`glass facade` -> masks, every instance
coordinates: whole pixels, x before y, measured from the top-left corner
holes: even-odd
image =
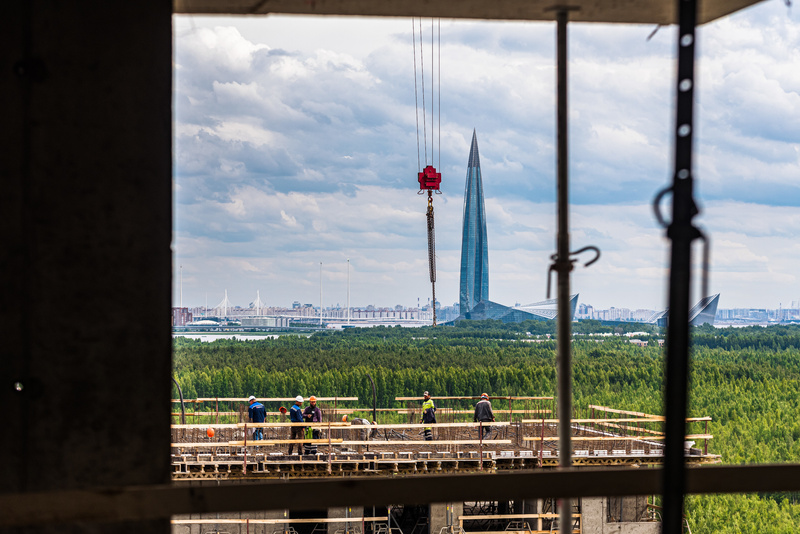
[[[484,300],[488,300],[488,250],[487,231],[479,156],[476,133],[474,129],[467,170],[463,214],[462,245],[460,283],[460,313],[463,315],[469,312],[479,303]]]

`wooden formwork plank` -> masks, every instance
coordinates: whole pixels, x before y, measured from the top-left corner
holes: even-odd
[[[408,440],[382,441],[377,439],[369,441],[343,441],[341,445],[363,445],[386,446],[431,445],[429,446],[440,445],[478,445],[482,443],[484,445],[507,444],[512,444],[512,440],[508,439],[481,440],[477,439],[469,440],[433,440],[429,441],[421,440]]]
[[[553,400],[555,397],[544,397],[522,396],[490,396],[489,399],[500,400]],[[481,396],[435,396],[430,398],[434,400],[472,400],[481,398]],[[395,401],[420,401],[424,400],[423,397],[395,397]]]
[[[202,448],[225,447],[256,446],[273,446],[285,444],[302,443],[306,443],[325,444],[329,443],[338,444],[343,443],[340,437],[335,439],[294,439],[272,440],[260,440],[236,441],[214,442],[178,443],[171,443],[171,447],[176,448]]]
[[[600,436],[594,437],[576,436],[572,436],[570,441],[657,441],[665,439],[665,436]],[[559,441],[559,436],[529,437],[525,437],[523,437],[523,441]],[[685,440],[694,439],[713,439],[713,435],[709,434],[694,434],[685,436]]]
[[[643,423],[664,422],[666,417],[660,416],[650,416],[652,417],[632,418],[593,418],[571,419],[570,422],[578,424],[597,423],[609,422],[622,423]],[[520,422],[527,423],[540,423],[551,424],[558,423],[559,419],[524,419]],[[704,417],[700,417],[686,418],[686,422],[713,421],[709,415]]]
[[[604,406],[589,404],[588,408],[592,409],[596,409],[602,411],[612,413],[616,413],[641,417],[654,418],[659,416],[653,414],[649,414],[641,412],[622,410],[612,408]]]
[[[377,522],[388,521],[388,516],[377,517],[360,517],[338,518],[293,518],[271,519],[240,519],[236,518],[230,519],[172,519],[171,524],[183,525],[198,524],[243,524],[247,523],[254,524],[282,524],[303,523],[307,524],[316,523],[344,523]]]
[[[366,426],[360,425],[353,425],[352,429],[364,428],[379,429],[399,429],[406,428],[415,429],[432,427],[433,428],[450,428],[454,427],[471,428],[476,428],[480,427],[481,423],[475,422],[456,422],[454,423],[432,423],[382,424]],[[496,427],[505,426],[509,426],[511,423],[507,421],[503,422],[484,422],[483,427],[490,426]]]
[[[594,418],[572,419],[571,418],[570,423],[581,424],[609,422],[620,423],[651,423],[664,422],[665,418],[662,416],[652,416],[654,417],[642,418]],[[559,419],[523,419],[522,423],[539,423],[552,424],[559,423]]]
[[[467,515],[457,517],[461,521],[476,520],[491,519],[511,519],[546,518],[556,519],[560,517],[560,514],[546,513],[537,514],[536,512],[532,514],[518,514],[476,515]],[[571,516],[577,519],[581,517],[581,513],[575,513]]]

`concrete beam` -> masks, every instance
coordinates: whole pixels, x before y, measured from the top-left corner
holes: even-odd
[[[570,6],[570,22],[583,22],[661,24],[672,24],[676,22],[676,8],[674,0],[571,0],[565,3],[548,0],[385,0],[378,2],[371,0],[316,0],[312,2],[299,2],[295,0],[174,0],[175,12],[183,14],[286,14],[409,17],[429,17],[508,20],[554,21],[557,6]],[[754,4],[760,0],[706,0],[700,4],[698,20],[701,25]]]

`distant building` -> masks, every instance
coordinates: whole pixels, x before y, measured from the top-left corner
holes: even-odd
[[[187,324],[192,322],[193,315],[192,314],[187,307],[172,307],[172,327],[180,326],[184,326]]]
[[[488,247],[487,230],[477,136],[474,129],[468,162],[463,213],[460,283],[458,316],[455,320],[478,320],[493,319],[505,322],[520,322],[526,320],[553,320],[557,315],[557,300],[553,299],[522,306],[507,307],[489,300]],[[571,313],[570,318],[574,317],[578,295],[571,295],[570,302]]]
[[[478,320],[484,320],[488,319],[499,320],[505,323],[514,323],[529,320],[552,320],[556,318],[558,313],[557,306],[557,298],[520,306],[509,307],[487,300],[481,301],[470,311],[460,316],[459,319]],[[579,295],[575,294],[570,296],[570,320],[574,316]]]
[[[714,325],[720,293],[705,297],[698,302],[689,312],[689,323],[693,326],[701,326],[704,324]],[[652,322],[656,323],[659,327],[664,327],[668,326],[669,308],[656,316]]]
[[[241,326],[246,327],[269,327],[282,328],[289,327],[291,319],[288,317],[272,317],[262,316],[258,317],[241,318]]]
[[[460,286],[459,300],[461,313],[465,314],[483,300],[488,300],[489,279],[488,274],[488,248],[487,231],[481,173],[476,131],[474,129],[468,163],[463,214]]]

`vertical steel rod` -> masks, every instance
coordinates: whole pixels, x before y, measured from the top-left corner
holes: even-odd
[[[568,209],[569,201],[568,195],[567,74],[567,28],[568,14],[566,10],[559,10],[556,15],[557,25],[557,220],[558,224],[556,269],[558,277],[557,303],[558,313],[557,337],[558,349],[558,405],[559,427],[559,467],[566,468],[571,467],[571,433],[570,422],[572,409],[570,339],[571,335],[570,290],[570,273],[571,269]],[[571,532],[571,500],[565,497],[561,502],[559,527],[561,534]]]
[[[699,235],[691,220],[698,213],[693,197],[692,158],[695,33],[697,5],[696,0],[677,0],[679,25],[678,44],[678,73],[676,83],[677,102],[675,132],[675,165],[672,189],[672,220],[666,233],[672,242],[669,288],[669,309],[666,360],[665,412],[666,417],[663,500],[664,507],[663,533],[681,534],[685,487],[684,442],[688,399],[689,357],[689,321],[691,274],[691,243]]]

